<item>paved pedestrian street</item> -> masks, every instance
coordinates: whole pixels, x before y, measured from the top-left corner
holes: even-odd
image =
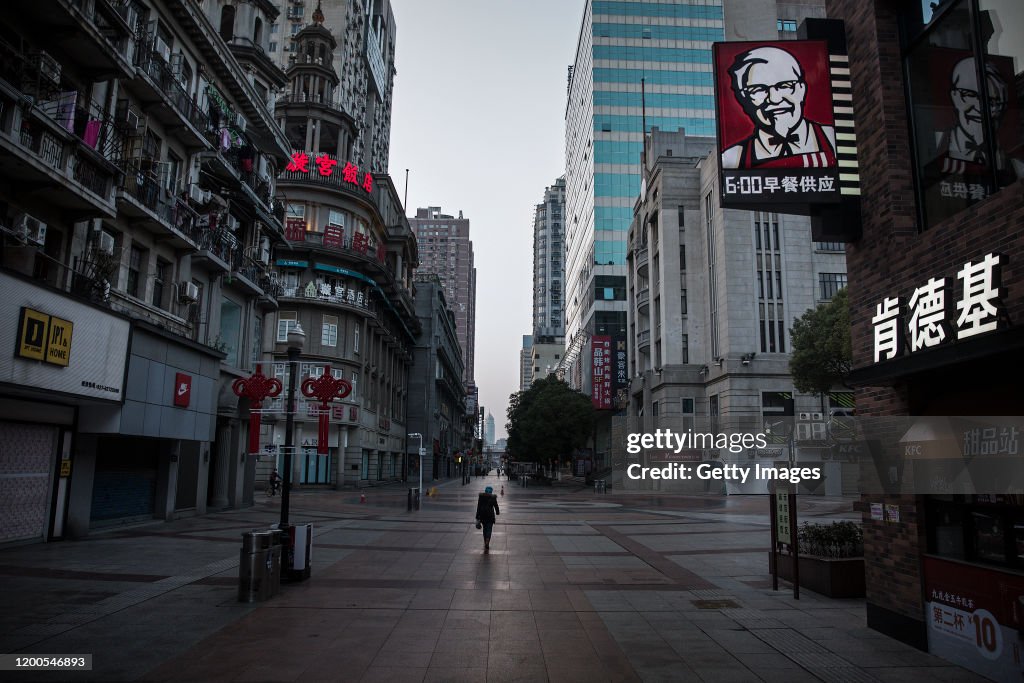
[[[405,489],[370,489],[364,504],[354,492],[296,491],[292,498],[292,521],[314,523],[313,577],[260,604],[237,602],[240,533],[277,521],[279,499],[260,496],[251,508],[94,534],[86,540],[0,549],[6,607],[0,618],[0,652],[22,654],[93,654],[93,672],[16,673],[14,680],[291,681],[781,681],[979,681],[973,674],[866,628],[863,600],[830,600],[804,590],[796,601],[787,583],[774,593],[768,568],[769,524],[765,497],[694,497],[595,493],[579,487],[522,488],[493,476],[463,486],[457,481],[440,486],[419,512],[406,512]],[[505,489],[489,555],[472,523],[476,494],[487,484]],[[801,498],[801,520],[856,519],[850,500]]]

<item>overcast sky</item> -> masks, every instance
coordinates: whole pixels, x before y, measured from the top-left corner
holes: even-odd
[[[389,170],[399,193],[405,192],[405,169],[409,168],[407,215],[414,216],[418,207],[439,206],[445,214],[469,218],[477,271],[476,350],[475,378],[480,390],[480,402],[495,416],[496,438],[504,437],[508,396],[519,389],[519,353],[523,335],[532,332],[532,228],[535,205],[542,201],[544,189],[564,173],[564,116],[568,65],[573,61],[584,0],[391,0],[397,26],[396,63]]]

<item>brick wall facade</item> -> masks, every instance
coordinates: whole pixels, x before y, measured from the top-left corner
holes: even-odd
[[[1020,181],[926,231],[919,233],[908,120],[896,10],[901,4],[882,0],[827,0],[827,16],[845,20],[850,62],[862,189],[863,238],[847,247],[854,368],[873,364],[873,341],[871,321],[876,305],[886,296],[905,295],[932,277],[954,277],[963,264],[993,251],[1010,256],[1002,272],[1006,312],[1011,326],[1024,321],[1024,257],[1024,181]],[[862,499],[870,624],[873,606],[890,615],[920,623],[918,633],[923,637],[923,608],[921,588],[921,555],[925,550],[923,496],[873,497]],[[889,386],[858,387],[856,399],[858,414],[868,416],[911,414],[914,410],[912,381]],[[869,502],[900,504],[901,520],[898,524],[870,520]],[[958,414],[974,414],[971,405],[963,405]],[[972,392],[965,392],[954,400],[970,401]],[[949,387],[955,390],[955,374]]]

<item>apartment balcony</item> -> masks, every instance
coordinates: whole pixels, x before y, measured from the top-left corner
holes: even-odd
[[[28,21],[45,27],[48,43],[67,57],[77,74],[87,74],[103,78],[131,76],[134,70],[130,61],[134,32],[135,11],[129,5],[109,0],[33,0],[17,3],[16,11]]]
[[[209,229],[209,216],[200,216],[200,225],[202,232],[200,239],[198,252],[192,255],[192,262],[193,266],[215,275],[229,273],[236,254],[241,248],[233,234],[224,229]]]
[[[646,244],[641,247],[634,248],[634,260],[637,270],[638,275],[646,276],[648,271],[649,254],[649,250]]]
[[[276,273],[267,270],[261,277],[258,283],[263,293],[257,298],[257,303],[262,309],[269,310],[276,310],[279,306],[278,300],[283,293],[284,289]]]
[[[637,335],[637,343],[639,348],[649,348],[651,339],[651,333],[650,329],[640,331]]]
[[[295,305],[304,303],[322,305],[326,307],[342,311],[355,313],[374,321],[378,321],[381,315],[381,311],[375,304],[368,302],[366,298],[352,297],[347,296],[347,292],[339,294],[337,290],[329,292],[314,287],[310,289],[308,285],[304,287],[284,287],[277,298],[282,305],[287,304]]]
[[[233,148],[226,151],[218,150],[204,152],[201,156],[204,170],[209,174],[209,178],[218,180],[227,189],[240,191],[240,199],[244,199],[256,213],[261,221],[274,228],[274,232],[279,238],[284,232],[283,220],[284,216],[284,205],[279,207],[274,203],[272,193],[272,184],[269,178],[262,176],[255,172],[256,158],[242,158],[240,150]]]
[[[636,304],[638,311],[644,311],[648,310],[649,306],[650,291],[647,287],[643,289],[639,290],[636,296]]]
[[[210,127],[209,115],[202,111],[180,82],[180,74],[175,72],[170,63],[164,60],[164,55],[152,48],[153,40],[141,42],[135,60],[137,68],[132,78],[125,83],[153,117],[165,124],[176,128],[175,134],[189,148],[209,148],[211,144],[206,135]]]
[[[16,108],[0,125],[0,175],[8,184],[12,196],[25,199],[28,203],[49,206],[65,211],[71,219],[103,216],[112,218],[116,213],[112,190],[119,170],[96,149],[100,139],[108,137],[104,130],[107,123],[99,120],[89,127],[88,143],[77,135],[73,108],[68,111],[66,120],[58,122],[49,109],[50,102],[38,102],[25,108]],[[7,91],[8,82],[0,80],[0,90]]]
[[[176,248],[197,250],[202,239],[203,230],[199,225],[199,215],[181,199],[173,196],[169,191],[158,183],[145,160],[139,160],[126,164],[122,181],[117,193],[118,209],[135,224],[166,240]]]

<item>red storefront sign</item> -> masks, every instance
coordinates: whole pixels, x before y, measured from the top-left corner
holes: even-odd
[[[285,236],[288,241],[305,241],[306,223],[304,218],[287,218],[285,225]]]
[[[176,373],[175,380],[175,385],[173,401],[174,405],[180,407],[188,407],[190,402],[191,385],[192,379],[190,375],[183,373]]]
[[[593,336],[592,341],[592,404],[597,409],[611,409],[613,405],[613,392],[612,388],[614,376],[613,369],[613,361],[612,342],[610,336]]]
[[[999,571],[994,569],[926,556],[923,563],[926,607],[925,619],[928,627],[928,646],[930,652],[994,680],[1019,680],[1024,672],[1020,633],[1024,628],[1024,576]]]
[[[291,161],[285,166],[285,171],[295,173],[316,174],[322,177],[330,177],[334,175],[340,164],[338,160],[327,154],[317,154],[313,156],[304,151],[292,152]],[[371,193],[373,189],[373,181],[372,174],[366,170],[361,176],[358,167],[350,162],[345,162],[340,171],[342,182],[359,187],[367,193]]]

